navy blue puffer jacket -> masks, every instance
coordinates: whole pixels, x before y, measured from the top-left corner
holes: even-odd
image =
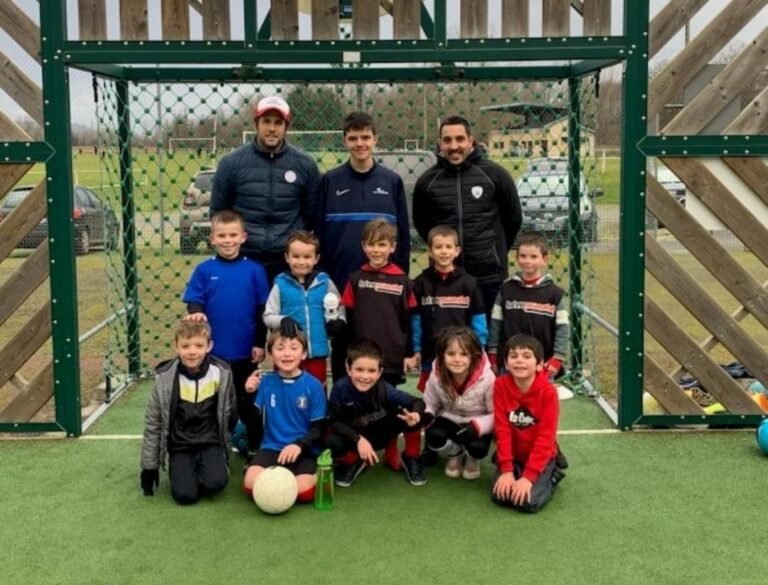
[[[261,150],[255,140],[236,149],[222,158],[217,168],[213,183],[210,208],[211,214],[224,209],[231,209],[243,215],[247,225],[248,238],[242,249],[247,256],[264,261],[283,257],[286,241],[290,234],[299,229],[312,230],[318,191],[321,176],[316,163],[311,156],[285,142],[279,151],[271,152]]]

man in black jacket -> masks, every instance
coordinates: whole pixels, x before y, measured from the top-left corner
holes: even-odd
[[[236,149],[222,158],[218,165],[213,183],[210,210],[211,214],[224,209],[231,209],[240,213],[246,221],[247,240],[242,249],[245,255],[262,263],[271,283],[276,275],[287,269],[284,258],[285,245],[289,236],[297,230],[309,230],[313,228],[318,189],[321,177],[315,160],[309,155],[287,143],[285,137],[291,117],[290,106],[280,96],[269,96],[260,100],[253,112],[257,134],[256,139]]]
[[[449,116],[440,123],[439,161],[418,179],[413,193],[413,219],[415,228],[425,241],[431,228],[437,225],[448,225],[457,230],[462,253],[459,262],[478,281],[487,313],[493,305],[497,293],[502,283],[509,275],[507,253],[512,247],[522,222],[522,212],[515,185],[507,170],[498,164],[485,158],[482,149],[477,147],[468,121],[460,116]]]

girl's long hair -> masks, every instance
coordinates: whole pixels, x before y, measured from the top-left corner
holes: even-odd
[[[459,394],[457,386],[452,374],[448,370],[445,363],[445,353],[449,346],[455,341],[461,349],[470,356],[470,362],[467,379],[476,370],[482,359],[483,352],[480,342],[472,329],[464,326],[454,326],[445,328],[438,336],[435,348],[437,375],[440,385],[452,403],[456,400]]]

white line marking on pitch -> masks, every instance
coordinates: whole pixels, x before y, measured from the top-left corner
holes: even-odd
[[[84,435],[79,438],[83,440],[106,441],[135,440],[141,440],[144,436],[137,434],[115,434],[113,435]],[[592,435],[615,434],[619,434],[622,432],[617,429],[575,429],[571,430],[562,430],[557,433],[561,436],[576,435]]]

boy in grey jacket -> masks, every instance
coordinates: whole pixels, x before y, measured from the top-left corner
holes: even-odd
[[[146,496],[152,496],[159,483],[159,474],[169,458],[169,474],[172,496],[176,502],[183,505],[194,504],[203,496],[218,493],[226,487],[229,476],[227,438],[236,420],[233,383],[229,367],[225,362],[209,355],[212,346],[210,326],[205,322],[181,321],[176,329],[174,343],[176,357],[158,366],[155,381],[155,386],[148,403],[145,417],[140,480],[141,488]]]

